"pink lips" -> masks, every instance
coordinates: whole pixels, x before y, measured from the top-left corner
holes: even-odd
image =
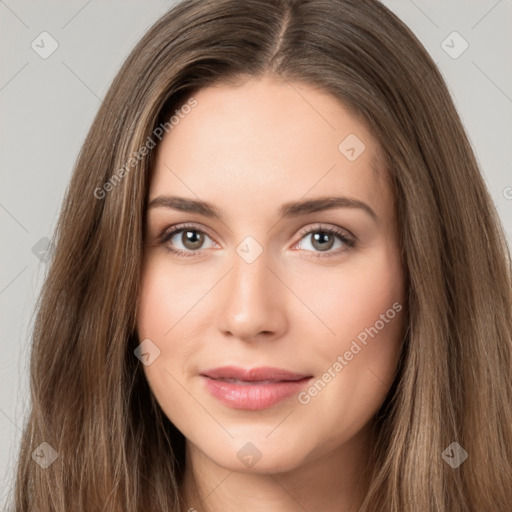
[[[208,370],[200,374],[204,379],[207,390],[224,404],[233,408],[252,410],[265,409],[297,393],[312,376],[290,372],[282,369],[266,367],[247,369],[231,366],[226,366]]]

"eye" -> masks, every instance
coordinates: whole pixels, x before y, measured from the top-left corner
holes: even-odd
[[[301,240],[293,247],[315,253],[313,257],[329,257],[346,251],[355,246],[356,241],[354,237],[341,229],[327,226],[318,225],[300,232]],[[213,243],[210,248],[214,246],[215,242],[202,230],[193,225],[186,224],[176,226],[164,232],[160,237],[161,242],[168,251],[180,256],[189,257],[195,257],[200,250],[208,248],[203,246],[208,237]],[[302,241],[309,237],[311,250],[300,246]],[[332,250],[336,243],[336,239],[338,239],[338,245],[337,250]],[[182,248],[178,247],[181,243]]]
[[[180,225],[172,228],[171,230],[165,231],[161,237],[161,242],[167,250],[180,256],[191,257],[195,256],[200,249],[206,249],[203,246],[206,238],[212,239],[204,232],[193,225]],[[175,247],[176,244],[181,244],[183,248]]]
[[[340,229],[332,227],[319,225],[302,232],[301,231],[302,239],[307,241],[308,237],[310,241],[309,245],[314,249],[312,250],[317,253],[312,255],[315,257],[328,257],[342,253],[354,247],[356,242],[354,237],[345,232]],[[336,243],[336,237],[338,240],[338,245],[337,250],[332,250]],[[300,242],[294,246],[304,250],[304,247],[299,247],[302,243]]]

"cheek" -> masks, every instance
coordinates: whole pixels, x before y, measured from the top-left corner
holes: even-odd
[[[165,345],[165,350],[176,346],[176,353],[180,354],[181,346],[175,345],[175,340],[181,340],[180,343],[187,346],[187,338],[193,337],[194,331],[201,321],[202,302],[212,285],[213,277],[204,272],[198,271],[191,272],[190,268],[170,263],[168,257],[164,254],[154,254],[149,257],[144,265],[141,282],[141,289],[137,314],[137,327],[140,339],[154,337],[155,341]]]
[[[142,273],[140,294],[137,312],[137,331],[140,342],[148,339],[158,348],[159,354],[150,365],[145,365],[144,370],[152,387],[156,380],[170,380],[164,370],[174,373],[174,368],[179,366],[182,361],[186,356],[187,337],[175,337],[176,332],[180,330],[182,322],[186,320],[186,315],[191,306],[187,304],[191,301],[191,287],[180,282],[180,272],[170,269],[163,259],[155,255],[148,258],[145,262]]]
[[[189,394],[183,392],[184,370],[194,351],[192,340],[195,336],[197,322],[191,322],[193,315],[187,314],[198,300],[197,296],[201,291],[201,286],[190,282],[190,276],[181,271],[179,267],[170,268],[163,259],[155,255],[148,258],[143,268],[137,314],[137,331],[140,342],[149,339],[158,352],[158,356],[152,360],[151,364],[145,364],[143,368],[148,384],[167,417],[179,427],[184,427],[183,422],[197,416],[197,422],[201,419],[195,402]],[[182,411],[187,411],[186,420]]]
[[[328,268],[323,279],[316,275],[314,281],[303,284],[303,291],[308,299],[308,303],[331,330],[331,336],[326,336],[328,350],[349,348],[351,341],[361,333],[361,337],[364,341],[366,329],[372,328],[376,323],[380,338],[383,342],[376,350],[381,355],[384,339],[394,340],[399,333],[401,317],[396,309],[405,309],[404,279],[398,251],[394,246],[381,246],[342,265],[338,269]],[[399,304],[393,308],[394,303]]]
[[[316,401],[316,405],[311,408],[311,412],[318,408],[330,410],[334,421],[351,425],[356,430],[364,425],[378,409],[389,390],[394,378],[404,325],[405,300],[403,284],[403,272],[396,248],[370,252],[366,258],[361,258],[349,269],[340,273],[339,277],[331,281],[327,293],[330,299],[323,312],[336,336],[327,337],[328,342],[318,346],[317,356],[325,371],[303,397],[303,403]]]
[[[176,282],[172,283],[172,279],[167,273],[159,271],[158,266],[146,269],[143,275],[139,305],[137,315],[137,324],[140,337],[153,337],[161,338],[172,328],[175,321],[174,316],[169,315],[173,309],[169,306],[175,303],[175,307],[179,307],[180,302],[176,290]]]

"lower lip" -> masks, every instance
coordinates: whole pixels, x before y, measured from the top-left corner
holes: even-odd
[[[239,384],[220,380],[216,380],[203,376],[208,391],[216,398],[224,404],[235,409],[257,410],[266,409],[298,393],[312,377],[294,381],[285,381],[262,384]]]

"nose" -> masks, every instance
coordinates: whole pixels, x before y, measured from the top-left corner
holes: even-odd
[[[232,269],[226,277],[221,291],[220,304],[217,321],[219,329],[224,335],[246,341],[255,341],[261,339],[274,339],[283,335],[287,328],[287,318],[286,311],[287,303],[286,288],[280,279],[276,276],[277,272],[270,267],[270,263],[264,251],[256,260],[249,263],[235,252]]]

